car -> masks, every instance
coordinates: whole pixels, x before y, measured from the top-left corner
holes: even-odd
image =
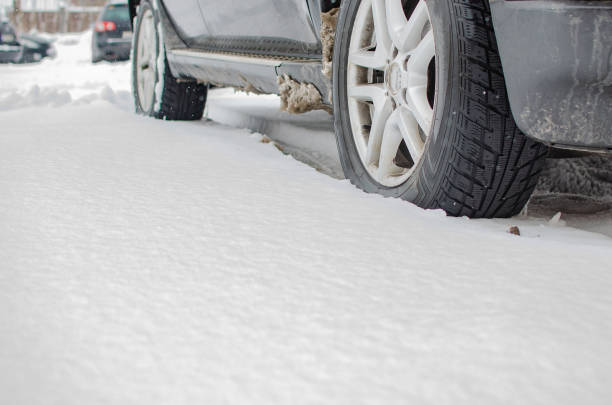
[[[0,62],[9,63],[29,63],[38,62],[47,57],[55,58],[56,52],[51,41],[34,34],[22,34],[18,35],[16,30],[12,27],[8,21],[0,22]]]
[[[18,40],[16,31],[8,21],[0,21],[0,63],[17,63],[22,57],[22,47]]]
[[[443,209],[449,216],[508,217],[519,214],[531,196],[548,154],[562,155],[565,150],[609,153],[612,149],[612,61],[612,1],[412,0],[245,0],[241,1],[193,0],[129,0],[129,10],[134,22],[133,94],[136,112],[167,120],[200,120],[210,84],[238,87],[252,92],[280,94],[281,108],[296,114],[320,108],[333,114],[338,152],[346,178],[366,192],[401,198],[427,209]]]
[[[128,6],[126,2],[112,2],[106,5],[94,25],[92,39],[92,62],[96,63],[103,60],[108,61],[119,61],[128,60],[130,56],[132,37],[132,31]]]
[[[35,34],[21,34],[19,37],[19,41],[22,47],[22,55],[18,63],[31,63],[38,62],[47,57],[52,58],[56,57],[56,51],[51,41]]]

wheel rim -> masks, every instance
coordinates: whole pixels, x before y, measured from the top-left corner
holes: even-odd
[[[157,39],[155,29],[153,12],[150,10],[146,10],[142,18],[138,34],[138,43],[135,63],[136,65],[136,76],[138,95],[140,105],[143,111],[149,112],[153,104],[156,81],[156,61]]]
[[[422,156],[426,139],[430,132],[433,118],[433,90],[435,86],[434,62],[435,56],[435,45],[428,11],[424,0],[419,1],[407,19],[401,0],[362,0],[356,15],[350,41],[347,72],[347,90],[349,115],[353,137],[361,162],[375,181],[386,187],[397,187],[408,179]]]

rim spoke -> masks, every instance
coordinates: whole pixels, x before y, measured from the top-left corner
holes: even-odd
[[[424,143],[418,131],[418,124],[409,110],[401,107],[398,111],[398,127],[413,160],[415,163],[419,160],[423,153],[424,147]]]
[[[360,101],[371,101],[375,106],[381,102],[385,97],[385,89],[384,84],[365,84],[363,85],[357,85],[349,88],[348,92],[348,96],[356,99]]]
[[[145,105],[149,106],[151,95],[151,93],[149,89],[152,78],[152,69],[148,69],[142,72],[143,82],[144,97]]]
[[[350,54],[349,58],[349,62],[359,66],[372,69],[383,70],[386,64],[387,56],[385,51],[381,48],[374,51],[361,50]]]
[[[374,28],[376,36],[376,51],[383,53],[382,57],[388,60],[388,56],[391,52],[393,44],[389,36],[386,13],[385,0],[372,0],[372,9],[374,24]]]
[[[430,131],[433,117],[433,109],[431,108],[427,99],[426,89],[419,88],[417,89],[411,89],[410,95],[411,101],[409,108],[410,111],[416,120],[420,128],[422,129],[426,136],[428,136]]]
[[[428,70],[429,64],[435,54],[433,32],[430,30],[420,42],[411,54],[411,57],[408,62],[408,78],[407,99],[409,108],[423,131],[428,135],[430,129],[433,116],[433,110],[430,105],[427,95],[428,75]]]
[[[381,146],[385,129],[388,119],[391,114],[393,109],[391,100],[389,98],[385,98],[379,102],[374,104],[372,115],[372,122],[367,146],[366,157],[365,161],[369,164],[375,164],[379,163],[381,151]]]
[[[144,55],[146,59],[149,59],[152,53],[152,51],[150,48],[153,26],[153,22],[151,18],[147,18],[146,21],[146,25],[143,34],[143,38],[145,45]]]
[[[147,48],[142,40],[142,39],[139,40],[138,49],[138,56],[139,60],[141,60],[145,59]]]
[[[410,58],[408,62],[408,72],[411,74],[415,73],[420,74],[427,74],[427,70],[430,62],[435,55],[435,49],[433,31],[430,30],[418,43],[417,45],[410,54]]]
[[[144,109],[148,104],[147,97],[148,97],[145,90],[146,88],[146,80],[144,76],[144,73],[141,73],[139,80],[140,91],[140,95],[142,99],[141,103]]]
[[[377,173],[380,179],[383,179],[390,176],[400,174],[404,171],[393,162],[396,156],[402,139],[402,134],[398,127],[399,116],[401,109],[396,109],[391,115],[387,121],[383,133],[380,151],[379,165]]]
[[[421,38],[422,32],[429,18],[426,5],[424,0],[419,1],[419,2],[408,20],[407,20],[400,0],[387,0],[386,5],[386,11],[390,35],[393,42],[400,52],[407,52],[417,46]]]

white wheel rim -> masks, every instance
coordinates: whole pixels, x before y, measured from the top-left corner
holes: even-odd
[[[429,86],[433,86],[428,73],[430,62],[435,58],[435,47],[429,14],[424,0],[420,1],[408,19],[406,17],[400,0],[362,0],[355,18],[349,50],[347,76],[348,109],[354,141],[361,160],[371,177],[385,187],[397,187],[408,179],[422,156],[426,139],[431,130],[434,110],[427,96]],[[398,156],[402,156],[402,162],[397,161]]]
[[[152,107],[154,100],[154,96],[156,81],[156,62],[157,40],[155,29],[154,17],[151,10],[146,10],[141,20],[138,35],[138,43],[135,62],[136,66],[136,76],[138,96],[140,105],[143,111],[148,112]]]

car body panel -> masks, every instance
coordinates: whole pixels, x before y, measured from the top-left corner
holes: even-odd
[[[569,147],[574,146],[599,149],[612,149],[612,1],[509,1],[491,0],[491,10],[511,106],[515,120],[520,129],[529,136],[549,144]]]
[[[208,29],[205,25],[198,0],[165,0],[163,4],[168,16],[171,16],[172,22],[181,38],[192,47],[194,38],[204,37],[209,35]]]
[[[320,48],[319,39],[312,22],[307,0],[257,0],[220,2],[216,0],[199,0],[205,23],[209,30],[210,36],[219,39],[224,38],[236,41],[246,41],[259,40],[258,46],[253,46],[254,49],[269,50],[273,53],[276,47],[283,47],[283,43],[293,43],[299,53],[307,52],[316,53]]]
[[[196,39],[187,37],[176,27],[180,21],[185,21],[181,15],[171,14],[172,8],[168,6],[177,0],[165,0],[159,3],[159,13],[164,31],[164,36],[170,68],[175,77],[192,78],[211,83],[227,85],[263,93],[278,93],[277,77],[285,72],[298,81],[307,80],[318,88],[327,101],[330,87],[329,79],[321,75],[321,54],[320,43],[311,18],[308,2],[317,0],[291,0],[304,5],[301,9],[287,6],[286,10],[292,13],[298,9],[302,11],[301,24],[310,30],[310,39],[315,38],[310,44],[296,39],[305,32],[304,27],[282,38],[253,36],[216,37],[208,34]],[[181,52],[187,48],[190,52]]]

